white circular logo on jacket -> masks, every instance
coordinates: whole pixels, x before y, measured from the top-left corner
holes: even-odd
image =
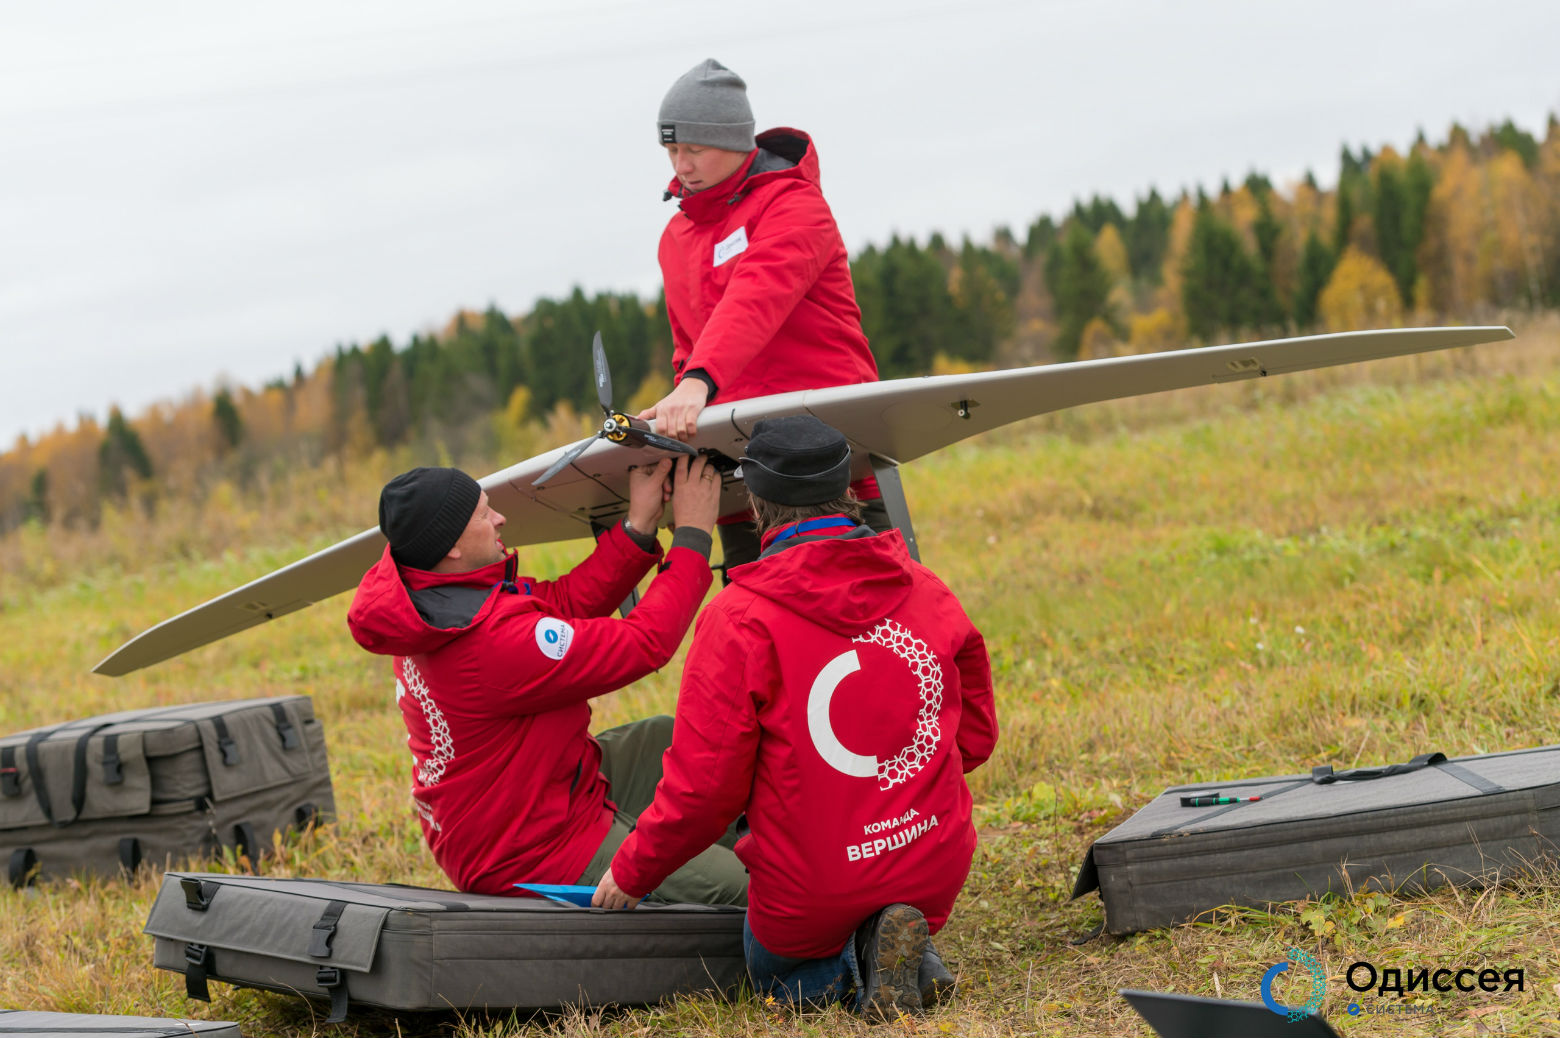
[[[535,636],[538,647],[545,656],[555,660],[561,660],[571,644],[574,634],[573,628],[567,623],[560,619],[548,617],[540,620],[535,627]]]
[[[848,776],[867,778],[877,776],[880,790],[886,790],[909,779],[926,766],[934,755],[941,735],[938,717],[942,708],[943,690],[942,667],[925,642],[894,621],[885,619],[869,632],[852,640],[859,643],[873,643],[889,649],[909,666],[919,685],[919,708],[913,741],[888,760],[854,753],[841,743],[830,722],[830,706],[834,692],[843,679],[861,669],[855,649],[839,654],[822,668],[810,689],[807,711],[809,734],[820,757],[834,769]]]

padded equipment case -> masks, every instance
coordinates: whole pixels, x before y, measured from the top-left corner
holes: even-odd
[[[734,906],[644,905],[630,912],[583,908],[539,898],[468,894],[396,885],[167,872],[144,929],[155,938],[154,965],[185,974],[188,996],[205,1000],[209,980],[331,1000],[330,1023],[345,1019],[350,1005],[368,1005],[392,1010],[525,1009],[578,1005],[652,1003],[675,994],[732,990],[746,977],[742,943],[744,910]]]
[[[13,886],[81,871],[113,876],[126,869],[234,848],[256,858],[269,847],[273,832],[329,820],[335,811],[323,730],[306,695],[181,705],[120,712],[0,737],[0,862]]]
[[[1182,922],[1222,905],[1260,905],[1367,888],[1425,890],[1448,884],[1480,884],[1538,866],[1555,853],[1560,821],[1560,745],[1451,759],[1439,753],[1421,755],[1406,763],[1336,772],[1328,765],[1313,769],[1313,774],[1248,779],[1172,787],[1091,846],[1076,879],[1073,898],[1098,888],[1105,910],[1104,930],[1119,935]],[[1183,806],[1182,799],[1218,795],[1261,800],[1210,806]]]
[[[243,1038],[236,1023],[192,1021],[179,1019],[43,1012],[0,1009],[0,1035],[67,1036],[74,1038]]]

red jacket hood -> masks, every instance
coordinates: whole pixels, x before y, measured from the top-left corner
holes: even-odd
[[[379,561],[368,570],[358,588],[348,613],[347,622],[354,639],[366,650],[380,655],[409,656],[430,652],[442,646],[478,622],[491,604],[491,595],[467,622],[453,627],[443,628],[432,625],[420,614],[411,598],[411,591],[435,587],[485,588],[491,590],[515,579],[516,557],[511,551],[504,559],[477,570],[459,573],[438,573],[399,566],[393,559],[387,546]]]
[[[794,178],[819,186],[819,163],[810,136],[802,131],[783,127],[765,131],[756,138],[757,146],[740,168],[723,182],[703,191],[685,195],[678,179],[672,177],[665,196],[679,198],[679,207],[689,218],[702,223],[721,219],[729,204],[733,204],[733,196],[750,191],[754,186],[770,180]],[[753,167],[761,148],[794,163],[786,168],[754,172]]]
[[[844,636],[853,637],[875,626],[885,614],[894,611],[912,590],[914,566],[901,533],[896,530],[874,536],[842,538],[832,537],[798,544],[729,571],[732,583]]]

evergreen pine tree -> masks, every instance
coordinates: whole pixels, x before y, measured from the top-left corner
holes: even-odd
[[[24,503],[23,516],[24,521],[36,521],[46,525],[51,517],[48,495],[48,472],[46,468],[38,468],[34,473],[29,485],[28,495]]]
[[[99,447],[99,474],[100,486],[106,496],[123,497],[128,489],[128,478],[131,474],[149,481],[153,473],[151,462],[137,433],[126,421],[121,411],[116,407],[111,410],[104,436]]]
[[[1059,357],[1070,360],[1076,358],[1084,329],[1093,318],[1100,317],[1113,325],[1117,322],[1109,307],[1110,276],[1099,260],[1094,248],[1095,236],[1082,221],[1074,220],[1068,224],[1060,240],[1054,244],[1047,257],[1044,274],[1053,299],[1059,321],[1058,335],[1052,347]]]
[[[1302,251],[1293,306],[1294,319],[1298,329],[1305,331],[1314,327],[1317,317],[1317,299],[1330,278],[1336,262],[1336,256],[1322,241],[1314,228],[1308,234]]]
[[[1147,284],[1156,285],[1161,281],[1164,256],[1169,244],[1169,233],[1173,212],[1159,195],[1156,189],[1151,189],[1147,197],[1138,201],[1134,215],[1124,228],[1130,266],[1136,279]]]
[[[1219,216],[1212,205],[1205,204],[1197,211],[1187,252],[1182,264],[1182,303],[1189,330],[1194,337],[1209,339],[1218,331],[1255,327],[1262,321],[1262,276],[1258,265],[1247,252],[1238,232]]]
[[[224,387],[217,394],[213,402],[213,419],[218,429],[223,451],[229,451],[237,447],[243,436],[243,423],[230,394]]]

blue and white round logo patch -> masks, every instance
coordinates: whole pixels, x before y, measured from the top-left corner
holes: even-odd
[[[574,632],[569,624],[559,619],[548,617],[539,621],[535,628],[535,636],[538,647],[545,656],[555,660],[561,660],[567,651],[572,641]]]

